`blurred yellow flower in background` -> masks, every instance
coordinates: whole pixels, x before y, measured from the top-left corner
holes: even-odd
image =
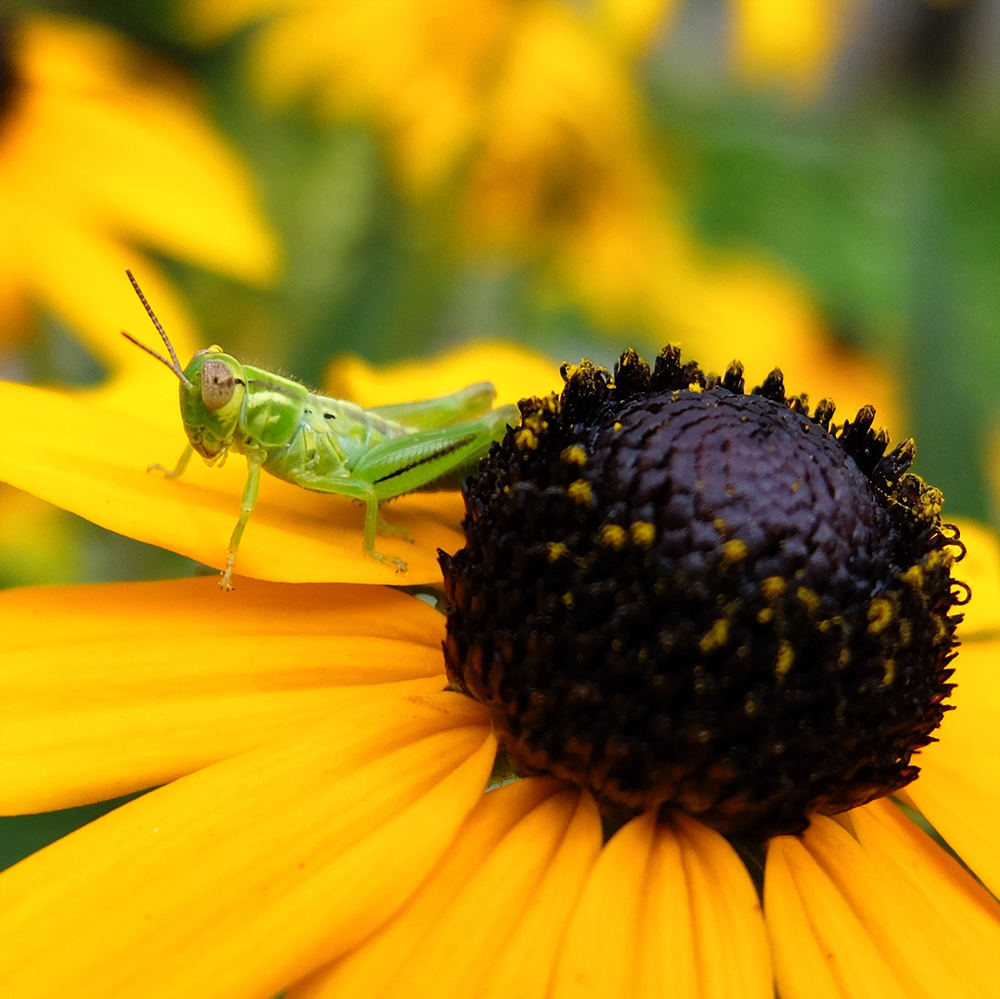
[[[414,199],[427,200],[446,194],[456,200],[449,238],[457,252],[482,259],[505,255],[539,264],[538,291],[543,298],[582,305],[596,324],[618,338],[623,328],[641,331],[647,347],[675,341],[720,371],[737,355],[749,366],[770,369],[779,355],[788,382],[815,393],[817,371],[824,372],[823,386],[848,412],[873,401],[887,426],[899,428],[898,403],[886,373],[870,359],[863,362],[828,339],[805,291],[794,279],[761,259],[713,253],[698,243],[684,220],[684,210],[654,159],[640,97],[633,76],[632,59],[665,24],[674,4],[663,2],[573,4],[557,0],[444,0],[402,5],[386,0],[312,0],[308,2],[188,1],[191,19],[200,38],[216,39],[259,19],[250,61],[253,83],[266,102],[276,107],[308,98],[323,119],[370,119],[384,132],[401,187]],[[763,18],[753,5],[737,8],[740,42],[751,64],[769,66],[768,48],[796,54],[796,71],[816,76],[829,51],[818,12],[813,19]]]
[[[53,313],[113,373],[145,366],[147,359],[117,335],[123,315],[133,316],[135,326],[146,319],[122,275],[127,266],[138,268],[181,353],[188,356],[199,345],[186,311],[164,275],[138,248],[144,247],[249,281],[262,282],[275,276],[278,247],[256,203],[249,177],[234,152],[210,126],[187,82],[111,31],[87,23],[43,17],[16,19],[0,42],[0,58],[7,68],[0,116],[0,336],[8,340],[29,330],[32,306]]]
[[[733,53],[738,71],[749,82],[759,84],[775,81],[783,83],[794,93],[804,98],[815,97],[822,86],[846,29],[852,8],[858,6],[858,0],[733,0]]]

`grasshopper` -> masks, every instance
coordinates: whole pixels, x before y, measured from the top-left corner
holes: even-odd
[[[173,470],[158,464],[150,465],[172,479],[181,476],[195,450],[209,466],[223,464],[230,450],[246,456],[248,471],[238,520],[230,538],[227,563],[219,584],[224,591],[232,589],[231,579],[242,534],[257,501],[261,471],[309,490],[346,496],[366,504],[362,545],[365,555],[405,572],[404,561],[378,552],[375,547],[376,530],[414,540],[407,529],[386,524],[379,511],[380,503],[410,492],[459,488],[465,477],[474,473],[488,449],[519,417],[517,406],[507,405],[491,409],[496,392],[491,382],[479,382],[444,397],[365,409],[353,403],[313,393],[297,381],[240,362],[216,345],[197,351],[185,369],[181,367],[174,348],[130,270],[125,272],[169,353],[169,360],[125,331],[121,335],[168,367],[179,380],[181,419],[189,442]]]

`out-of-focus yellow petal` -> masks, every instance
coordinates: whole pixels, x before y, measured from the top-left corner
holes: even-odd
[[[405,903],[435,865],[478,800],[493,763],[495,744],[481,706],[452,693],[388,704],[380,727],[356,727],[350,711],[339,713],[294,740],[258,749],[191,775],[128,804],[26,859],[0,876],[3,946],[0,980],[4,997],[136,995],[151,999],[204,994],[207,987],[217,999],[266,998],[358,944]]]
[[[436,358],[398,362],[384,367],[376,367],[355,356],[346,356],[333,360],[327,370],[325,383],[330,394],[355,401],[367,407],[444,395],[478,381],[491,380],[497,389],[496,405],[515,403],[528,396],[543,396],[561,391],[563,384],[558,365],[540,354],[511,344],[471,344]]]
[[[633,58],[642,53],[659,33],[664,31],[677,5],[676,0],[597,0],[593,5],[595,28],[601,38],[611,45],[626,58]]]
[[[282,586],[245,579],[237,592],[223,595],[211,578],[167,582],[10,590],[0,594],[0,757],[4,759],[0,811],[9,814],[69,807],[157,785],[275,739],[284,738],[352,703],[358,705],[355,725],[377,725],[385,699],[428,692],[444,687],[442,651],[443,617],[421,601],[392,590],[331,585]]]
[[[959,527],[962,541],[966,547],[966,555],[952,570],[953,576],[967,584],[971,590],[971,598],[968,604],[961,608],[964,619],[959,627],[959,636],[965,639],[1000,637],[1000,543],[995,532],[978,522],[962,518],[955,518],[955,524]]]
[[[782,835],[770,841],[765,874],[765,909],[779,991],[783,999],[868,996],[928,999],[944,996],[973,999],[984,996],[983,985],[994,973],[990,956],[1000,945],[1000,910],[987,894],[924,833],[911,834],[884,811],[892,806],[883,802],[859,817],[858,841],[840,823],[817,815],[802,839]]]
[[[25,22],[22,67],[32,106],[21,112],[31,120],[30,149],[21,150],[37,170],[36,183],[43,189],[59,183],[58,196],[72,212],[109,230],[246,279],[266,279],[274,273],[277,247],[255,203],[248,173],[208,124],[184,88],[164,72],[154,85],[149,84],[150,58],[110,33],[85,23],[39,18]]]
[[[1000,728],[1000,638],[990,641],[968,642],[961,646],[953,679],[957,686],[949,701],[957,709],[947,713],[935,735],[940,740],[926,747],[913,757],[913,763],[920,767],[920,777],[905,789],[913,802],[983,882],[995,893],[1000,894],[1000,850],[997,843],[1000,826],[1000,745],[997,734]]]
[[[125,327],[143,339],[160,341],[125,275],[126,268],[133,269],[180,356],[186,360],[200,344],[185,309],[160,269],[136,250],[126,248],[112,238],[57,210],[58,205],[40,204],[24,193],[25,183],[12,183],[0,154],[0,263],[10,263],[7,273],[14,273],[20,295],[58,316],[87,343],[89,350],[113,371],[148,371],[151,359],[118,334]]]
[[[12,52],[20,87],[0,135],[0,256],[6,280],[0,297],[13,303],[27,297],[51,310],[86,339],[92,351],[114,368],[135,358],[116,337],[117,328],[136,306],[123,304],[131,292],[123,277],[124,266],[142,264],[143,257],[124,243],[138,242],[248,280],[268,280],[277,268],[275,240],[256,205],[247,172],[211,128],[182,84],[111,32],[87,23],[35,16],[18,22]],[[167,292],[153,279],[143,280],[183,354],[193,345],[188,323]]]
[[[289,999],[416,996],[439,999],[502,997],[506,999],[544,999],[558,943],[574,900],[601,843],[600,820],[592,800],[549,779],[533,779],[519,782],[485,795],[456,837],[455,844],[407,906],[370,941],[329,970],[321,972],[289,993]]]
[[[782,369],[788,394],[807,393],[813,403],[831,396],[837,405],[837,419],[852,418],[863,405],[875,405],[878,423],[898,439],[904,427],[890,373],[875,361],[839,347],[828,340],[805,290],[789,277],[750,259],[709,257],[696,246],[674,217],[655,215],[639,204],[620,211],[612,203],[599,208],[565,240],[560,259],[562,278],[604,323],[619,324],[625,316],[645,331],[646,352],[658,351],[666,338],[680,345],[686,357],[696,359],[707,370],[722,373],[734,358],[744,362],[748,388],[761,383],[774,366]]]
[[[651,997],[761,999],[772,996],[770,967],[761,912],[751,880],[738,856],[720,835],[685,817],[676,817],[674,826],[657,822],[649,812],[627,824],[610,840],[594,866],[570,923],[558,961],[551,994],[554,999]]]
[[[311,90],[321,117],[368,117],[384,128],[395,153],[393,160],[406,189],[419,194],[446,178],[479,129],[483,93],[490,78],[498,45],[504,41],[513,6],[506,0],[425,0],[418,4],[401,4],[394,0],[316,0],[304,3],[272,5],[283,9],[256,37],[252,57],[252,76],[265,102],[286,105]],[[214,5],[188,4],[198,34],[218,34],[255,17],[264,4],[231,6],[220,16]]]
[[[851,5],[850,0],[734,0],[734,53],[738,70],[751,83],[759,84],[777,80],[801,97],[812,97],[823,82],[845,25],[847,11]]]
[[[240,498],[246,477],[245,461],[235,454],[223,468],[208,468],[195,456],[182,478],[172,481],[145,469],[156,461],[171,468],[186,444],[176,405],[150,405],[147,412],[128,413],[97,402],[20,385],[0,384],[0,479],[114,531],[179,552],[218,568],[225,564],[229,538],[239,516]],[[284,582],[344,582],[415,584],[440,580],[436,548],[454,551],[464,543],[457,526],[463,510],[459,493],[425,494],[403,497],[383,511],[388,521],[411,529],[416,545],[391,537],[378,539],[379,551],[407,560],[409,569],[403,574],[364,556],[362,549],[363,510],[346,498],[311,492],[264,474],[257,506],[243,536],[236,565],[237,574]],[[162,393],[164,377],[149,378],[152,391]]]

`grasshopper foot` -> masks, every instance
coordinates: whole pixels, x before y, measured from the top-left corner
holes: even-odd
[[[399,572],[405,572],[407,569],[407,563],[399,558],[384,555],[373,550],[366,553],[368,556],[381,563],[389,565],[393,567]]]
[[[225,569],[219,580],[219,588],[224,592],[231,592],[234,588],[231,579],[235,562],[236,552],[230,552]]]
[[[178,477],[176,472],[159,463],[154,463],[147,466],[147,473],[154,471],[160,471],[164,473],[164,478],[169,479]]]

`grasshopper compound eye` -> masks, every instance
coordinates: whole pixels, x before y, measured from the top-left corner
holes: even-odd
[[[201,390],[203,402],[208,409],[215,410],[222,408],[232,399],[235,389],[235,379],[231,370],[224,361],[211,359],[205,362],[202,369]]]

